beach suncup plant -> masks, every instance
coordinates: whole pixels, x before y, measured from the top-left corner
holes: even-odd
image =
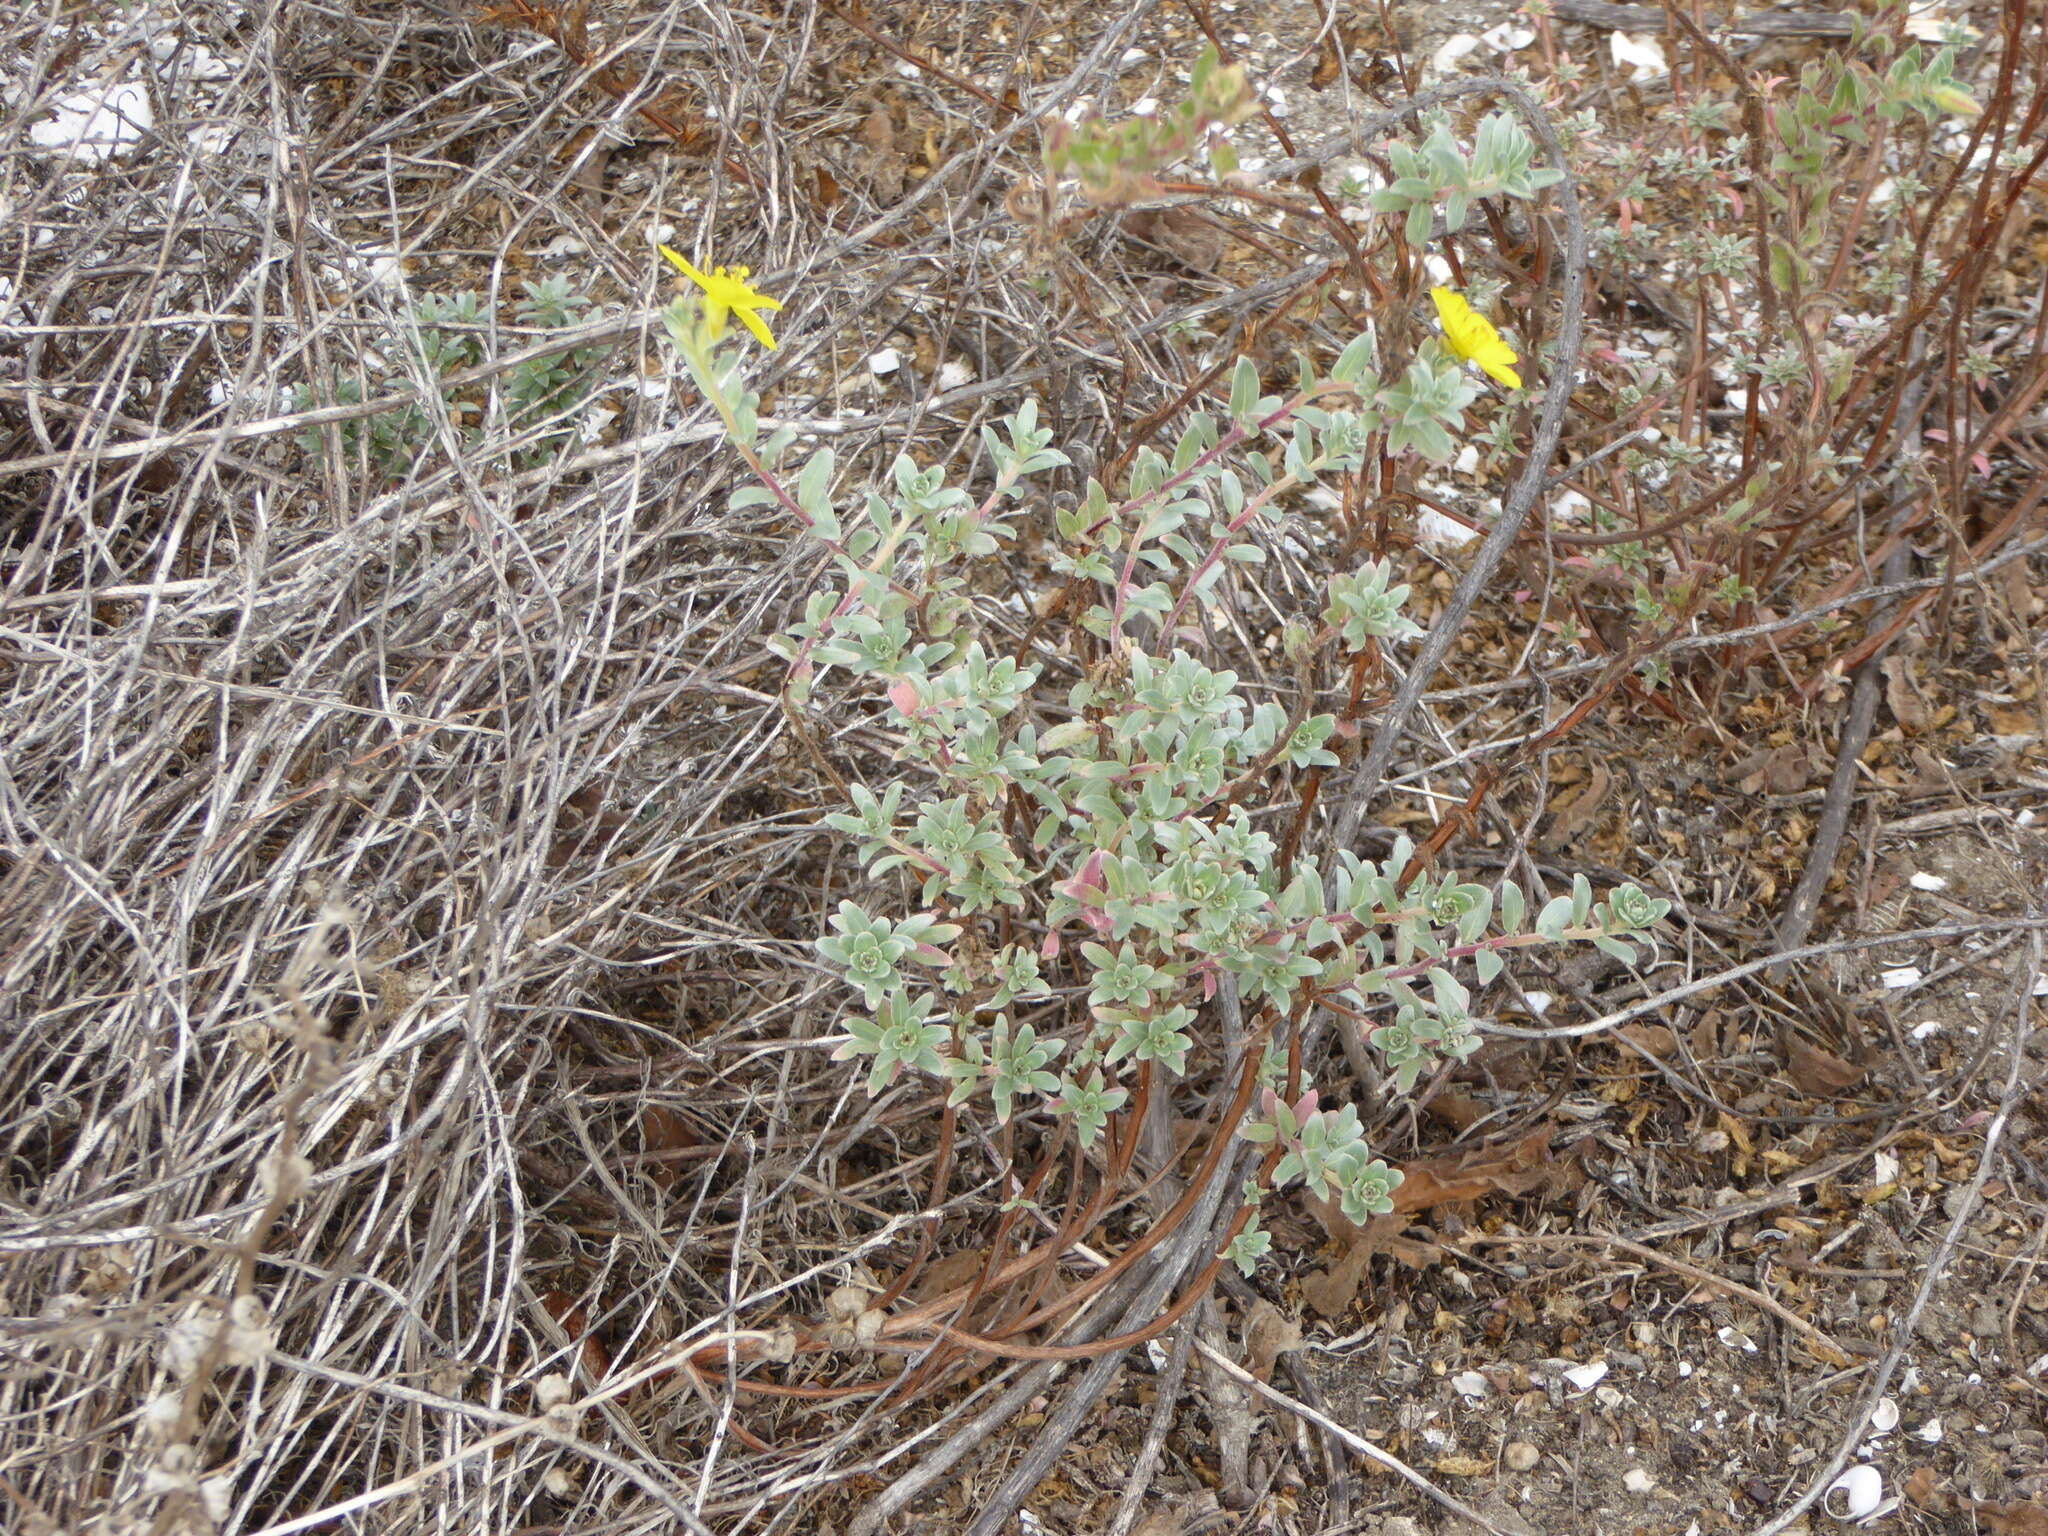
[[[1055,1264],[1105,1208],[1080,1169],[1097,1166],[1108,1194],[1132,1170],[1148,1115],[1194,1121],[1195,1181],[1214,1177],[1234,1139],[1265,1149],[1213,1264],[1253,1270],[1271,1245],[1258,1211],[1273,1190],[1299,1185],[1361,1222],[1390,1209],[1402,1175],[1371,1150],[1356,1106],[1332,1103],[1303,1080],[1302,1031],[1317,1016],[1359,1031],[1397,1094],[1479,1046],[1484,992],[1518,949],[1587,942],[1628,961],[1669,906],[1630,885],[1600,897],[1583,878],[1558,895],[1432,871],[1405,837],[1379,857],[1300,851],[1318,783],[1357,734],[1359,688],[1309,686],[1287,694],[1252,686],[1220,650],[1221,612],[1309,492],[1385,454],[1448,460],[1479,392],[1464,359],[1513,389],[1515,352],[1453,292],[1436,292],[1445,338],[1388,358],[1368,331],[1319,363],[1303,355],[1292,388],[1271,394],[1248,358],[1166,448],[1140,447],[1117,484],[1090,479],[1064,504],[1033,489],[1069,461],[1029,397],[980,435],[977,456],[957,468],[898,456],[873,476],[760,423],[744,344],[723,321],[780,305],[752,291],[742,268],[721,280],[675,259],[696,284],[663,314],[680,358],[753,473],[732,505],[781,508],[818,553],[824,574],[776,648],[788,663],[785,702],[807,743],[827,704],[859,706],[896,746],[823,822],[864,877],[839,897],[815,952],[843,982],[834,1056],[862,1073],[868,1092],[928,1093],[943,1115],[938,1181],[950,1177],[958,1117],[976,1115],[1012,1165],[995,1170],[1009,1197],[980,1298],[1031,1271],[1003,1257],[1016,1207],[1035,1202],[1052,1168],[1077,1158],[1056,1242],[1033,1251]],[[1321,610],[1290,616],[1278,638],[1300,679],[1365,678],[1380,656],[1419,633],[1391,564],[1369,560],[1332,578]],[[1044,575],[1065,587],[1031,644],[999,624],[977,566],[1013,550],[1024,520],[1042,519]],[[1392,216],[1445,196],[1529,196],[1543,184],[1512,121],[1491,118],[1483,131],[1495,179],[1476,187],[1463,159],[1449,187],[1429,181],[1425,155]],[[1048,1313],[1042,1302],[944,1337],[991,1353]],[[1091,164],[1086,196],[1153,174],[1156,134],[1131,136],[1136,165]],[[1201,121],[1175,119],[1174,145],[1199,143]]]

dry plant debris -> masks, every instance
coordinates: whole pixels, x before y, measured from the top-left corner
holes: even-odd
[[[1686,236],[1739,239],[1767,198],[1740,134],[1849,43],[1850,8],[1337,5],[1328,0],[723,5],[23,3],[0,23],[0,1499],[21,1532],[560,1531],[1231,1531],[1769,1533],[1836,1527],[1841,1474],[1875,1471],[1878,1531],[2048,1529],[2048,1126],[2041,1086],[2048,339],[2047,20],[2024,0],[1912,8],[1962,39],[1953,85],[1981,108],[1874,143],[1820,243],[1700,277]],[[1346,129],[1448,79],[1520,70],[1576,129],[1576,180],[1605,240],[1558,480],[1417,696],[1364,837],[1441,835],[1470,866],[1645,881],[1681,902],[1683,943],[1650,976],[1602,959],[1517,983],[1482,1054],[1397,1108],[1361,1049],[1353,1087],[1409,1175],[1399,1212],[1363,1229],[1303,1206],[1274,1222],[1276,1267],[1101,1374],[1082,1420],[1063,1420],[1079,1370],[996,1360],[900,1406],[866,1396],[881,1299],[922,1253],[936,1096],[911,1086],[868,1103],[828,1059],[837,1003],[809,944],[851,874],[818,818],[838,804],[831,765],[879,761],[891,746],[851,702],[825,744],[797,738],[765,647],[816,582],[776,512],[723,513],[735,468],[656,343],[657,242],[742,262],[788,304],[763,408],[862,461],[946,450],[1028,390],[1106,476],[1243,353],[1273,376],[1384,301],[1350,231],[1386,169]],[[1239,198],[1181,189],[1068,230],[1019,220],[1042,113],[1137,113],[1211,40],[1262,87]],[[1509,440],[1394,489],[1311,504],[1234,609],[1248,666],[1284,672],[1264,625],[1364,548],[1398,557],[1428,620],[1443,614],[1519,463]],[[1548,232],[1496,223],[1481,249],[1524,358],[1542,358]],[[1759,410],[1770,340],[1846,347],[1855,367],[1785,422]],[[909,1305],[971,1282],[994,1189],[959,1196]],[[1639,589],[1615,548],[1686,560],[1732,549],[1726,593]],[[1828,299],[1904,247],[1926,257],[1900,309]],[[987,574],[1026,628],[1057,586],[1030,546]],[[1658,169],[1707,106],[1725,111],[1706,173]],[[1752,495],[1769,543],[1717,543],[1729,505]],[[583,297],[572,320],[520,309],[550,280]],[[844,1349],[752,1376],[828,1325]],[[1752,490],[1772,446],[1798,445],[1801,471]],[[1641,457],[1659,441],[1701,446],[1697,464]]]

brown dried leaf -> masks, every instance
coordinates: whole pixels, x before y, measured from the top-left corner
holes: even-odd
[[[1490,1113],[1489,1107],[1469,1095],[1455,1092],[1443,1092],[1432,1097],[1426,1106],[1426,1112],[1448,1125],[1456,1132],[1461,1133]]]
[[[1989,1529],[1993,1536],[2048,1536],[2048,1508],[2036,1503],[1997,1504],[1979,1501],[1964,1501],[1972,1513]]]
[[[1795,1037],[1790,1044],[1788,1052],[1789,1075],[1801,1091],[1812,1096],[1825,1097],[1844,1092],[1862,1081],[1867,1071],[1823,1049]]]
[[[1414,1213],[1443,1204],[1472,1201],[1494,1194],[1518,1197],[1549,1185],[1558,1176],[1559,1168],[1549,1157],[1550,1129],[1541,1127],[1514,1144],[1486,1144],[1464,1155],[1421,1160],[1403,1166],[1404,1182],[1394,1191],[1395,1213]]]
[[[1747,794],[1793,794],[1805,789],[1815,776],[1815,765],[1807,742],[1791,742],[1769,750],[1751,754],[1726,772],[1724,778]]]
[[[1350,56],[1353,77],[1362,85],[1367,71],[1361,66],[1369,61],[1360,57],[1371,50],[1360,42],[1367,33],[1367,23],[1356,22],[1327,29],[1323,35],[1310,81],[1311,89],[1321,91],[1334,84],[1344,72],[1346,57]]]
[[[1596,820],[1604,807],[1612,782],[1612,776],[1604,766],[1593,763],[1585,784],[1572,793],[1561,797],[1552,804],[1552,833],[1562,839],[1574,839]]]
[[[1934,1468],[1930,1465],[1922,1465],[1906,1478],[1901,1491],[1904,1502],[1912,1507],[1942,1513],[1946,1512],[1949,1502],[1947,1495],[1938,1488]]]
[[[1345,1247],[1338,1260],[1327,1269],[1311,1272],[1300,1281],[1302,1298],[1318,1315],[1329,1319],[1343,1316],[1355,1301],[1373,1258],[1382,1252],[1413,1269],[1426,1269],[1438,1263],[1441,1251],[1429,1244],[1414,1242],[1400,1235],[1407,1219],[1399,1216],[1380,1217],[1360,1228],[1348,1222],[1334,1207],[1326,1207],[1323,1202],[1311,1200],[1310,1204]]]
[[[2033,705],[2005,706],[1986,704],[1985,713],[1994,734],[2031,740],[2040,736],[2042,723],[2040,714]]]
[[[1544,1073],[1544,1048],[1540,1042],[1496,1038],[1486,1040],[1465,1066],[1472,1080],[1488,1082],[1505,1091],[1512,1092],[1527,1088]]]
[[[988,1255],[983,1249],[969,1248],[953,1253],[931,1264],[921,1272],[910,1288],[912,1300],[920,1304],[972,1285],[985,1267]]]
[[[1721,1010],[1713,1008],[1704,1008],[1693,1025],[1691,1043],[1694,1056],[1704,1061],[1713,1061],[1721,1052],[1720,1031],[1724,1016]]]
[[[1362,1229],[1330,1268],[1311,1272],[1301,1280],[1302,1297],[1309,1307],[1324,1318],[1338,1318],[1346,1313],[1356,1297],[1372,1258],[1383,1238],[1397,1232],[1401,1222],[1395,1218],[1382,1218]]]
[[[594,1381],[603,1378],[610,1371],[611,1361],[607,1347],[600,1338],[589,1330],[586,1311],[574,1298],[562,1291],[550,1290],[539,1297],[540,1304],[563,1329],[568,1338],[579,1346],[579,1361],[589,1380]]]
[[[1478,1477],[1488,1475],[1493,1469],[1493,1464],[1489,1459],[1463,1455],[1448,1455],[1438,1459],[1434,1464],[1434,1470],[1442,1475],[1460,1477]]]
[[[648,1105],[643,1110],[641,1122],[642,1148],[646,1154],[672,1153],[697,1147],[701,1140],[686,1119],[675,1111],[659,1105]],[[642,1167],[649,1178],[664,1186],[673,1186],[684,1173],[682,1161],[657,1157],[649,1157]]]
[[[1360,1227],[1347,1220],[1334,1204],[1312,1198],[1307,1205],[1343,1252],[1328,1269],[1311,1273],[1301,1281],[1302,1297],[1318,1315],[1332,1319],[1343,1315],[1355,1300],[1374,1256],[1383,1252],[1412,1269],[1427,1269],[1440,1261],[1441,1253],[1435,1245],[1412,1241],[1400,1235],[1415,1214],[1438,1205],[1465,1202],[1496,1194],[1517,1197],[1562,1185],[1566,1168],[1549,1157],[1549,1129],[1539,1129],[1515,1143],[1481,1145],[1463,1154],[1416,1161],[1403,1166],[1404,1181],[1393,1193],[1395,1210]]]
[[[1677,1042],[1675,1034],[1666,1026],[1659,1024],[1631,1024],[1621,1028],[1618,1032],[1653,1059],[1663,1060],[1677,1054]]]
[[[1894,654],[1885,657],[1880,663],[1887,706],[1902,730],[1909,735],[1919,734],[1929,724],[1930,712],[1911,679],[1912,663],[1910,657]]]
[[[1299,1325],[1262,1296],[1253,1305],[1244,1323],[1243,1334],[1247,1368],[1259,1381],[1270,1382],[1277,1356],[1300,1349],[1303,1341]]]
[[[1214,222],[1189,209],[1175,208],[1141,209],[1126,215],[1123,224],[1125,232],[1134,239],[1157,249],[1188,270],[1205,275],[1214,275],[1228,251],[1228,239]]]

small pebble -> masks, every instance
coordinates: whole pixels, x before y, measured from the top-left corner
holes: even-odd
[[[1504,1450],[1504,1457],[1507,1467],[1516,1472],[1527,1472],[1535,1467],[1539,1459],[1539,1452],[1535,1446],[1527,1442],[1515,1441],[1507,1444]]]

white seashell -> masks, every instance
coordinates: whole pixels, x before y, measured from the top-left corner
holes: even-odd
[[[1513,52],[1527,47],[1536,40],[1534,30],[1504,22],[1481,34],[1479,40],[1485,46],[1497,52]]]
[[[1581,1393],[1588,1392],[1606,1376],[1610,1367],[1603,1361],[1596,1361],[1568,1369],[1562,1373],[1564,1379]]]
[[[1725,1325],[1717,1330],[1717,1337],[1726,1347],[1746,1353],[1753,1354],[1759,1352],[1756,1343],[1740,1330],[1730,1325]]]
[[[1641,82],[1669,75],[1669,66],[1659,42],[1653,35],[1635,36],[1618,31],[1610,34],[1610,51],[1615,64],[1632,68],[1632,81]]]
[[[1417,520],[1416,536],[1419,542],[1461,545],[1479,536],[1475,531],[1429,508],[1425,508]]]
[[[1480,45],[1480,41],[1475,35],[1459,33],[1449,38],[1437,49],[1430,62],[1430,70],[1438,75],[1452,72],[1460,61],[1475,51]]]
[[[1823,1507],[1831,1517],[1844,1522],[1859,1522],[1871,1516],[1883,1502],[1884,1488],[1882,1474],[1873,1466],[1866,1464],[1848,1469],[1831,1484],[1823,1498]]]
[[[65,95],[56,102],[50,116],[30,125],[29,141],[43,151],[69,156],[84,164],[96,164],[128,154],[154,129],[153,107],[146,87],[138,81],[103,82]]]

